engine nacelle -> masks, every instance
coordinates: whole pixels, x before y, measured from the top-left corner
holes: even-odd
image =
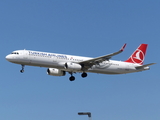
[[[47,71],[48,76],[49,75],[56,76],[65,76],[66,72],[55,68],[48,68]]]
[[[65,68],[71,70],[81,70],[82,68],[83,67],[79,64],[75,63],[65,63]]]

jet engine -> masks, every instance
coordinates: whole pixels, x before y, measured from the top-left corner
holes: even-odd
[[[49,75],[56,76],[65,76],[66,72],[55,68],[48,68],[47,71],[48,76]]]
[[[65,69],[74,70],[81,70],[82,68],[83,67],[79,64],[75,63],[65,63]]]

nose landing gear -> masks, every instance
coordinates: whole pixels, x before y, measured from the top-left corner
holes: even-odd
[[[26,65],[22,65],[22,69],[20,71],[22,74],[24,71],[24,66]]]

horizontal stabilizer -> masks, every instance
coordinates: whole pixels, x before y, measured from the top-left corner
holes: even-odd
[[[149,63],[151,64],[147,64],[140,66],[136,67],[136,69],[140,69],[153,65],[157,63]]]

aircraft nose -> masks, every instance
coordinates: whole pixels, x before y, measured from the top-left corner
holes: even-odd
[[[12,58],[10,55],[7,55],[6,58],[6,60],[10,61]]]

